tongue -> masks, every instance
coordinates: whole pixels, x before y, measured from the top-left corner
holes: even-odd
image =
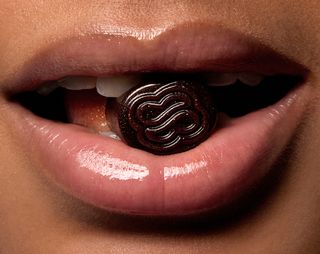
[[[70,122],[76,124],[84,126],[97,132],[106,132],[111,131],[106,117],[106,98],[98,94],[95,89],[90,90],[78,90],[74,91],[68,90],[65,91],[65,106],[68,117]]]

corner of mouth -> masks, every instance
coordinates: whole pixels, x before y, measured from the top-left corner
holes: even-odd
[[[7,92],[14,101],[32,111],[30,118],[39,126],[38,131],[34,131],[35,139],[39,140],[39,145],[34,144],[34,151],[38,152],[49,173],[63,185],[67,192],[91,204],[109,210],[125,213],[168,215],[180,215],[196,213],[208,209],[214,209],[234,200],[239,192],[243,193],[265,175],[271,166],[273,158],[279,154],[292,135],[298,120],[303,111],[297,106],[287,107],[281,114],[278,120],[274,120],[267,126],[262,119],[276,110],[275,105],[296,87],[303,85],[308,73],[307,69],[299,64],[247,37],[231,31],[216,29],[206,26],[195,27],[185,26],[170,30],[148,41],[140,41],[133,38],[110,35],[67,39],[38,54],[18,73],[16,78],[11,81],[13,85]],[[59,94],[51,100],[40,98],[34,92],[46,84],[63,79],[70,83],[76,80],[95,80],[94,97],[90,97],[88,89],[67,89],[68,98],[100,98],[105,91],[95,92],[98,83],[104,86],[130,76],[144,76],[139,82],[147,80],[158,80],[159,75],[165,80],[201,80],[207,83],[214,80],[214,85],[209,88],[220,111],[232,118],[238,118],[235,125],[230,124],[227,128],[222,127],[197,147],[184,153],[178,153],[171,156],[155,156],[126,145],[109,137],[79,131],[74,128],[75,124],[67,124],[65,118],[61,119],[61,111],[52,117],[47,117],[48,110],[55,107],[62,111],[64,106],[58,108],[57,103],[61,98]],[[40,130],[45,125],[50,126],[52,133],[44,135]],[[288,133],[281,138],[276,126],[282,126]],[[85,163],[79,164],[79,152],[85,156]],[[63,168],[67,174],[58,171],[53,161]],[[264,79],[256,84],[254,77],[263,75]],[[140,174],[143,167],[143,178],[134,178],[135,174]],[[256,170],[257,161],[264,161],[263,165]],[[272,159],[261,158],[267,151]],[[18,116],[24,111],[17,110],[14,114]],[[26,139],[25,134],[21,134],[22,139]],[[131,190],[133,195],[126,195]],[[83,192],[78,186],[87,190]]]

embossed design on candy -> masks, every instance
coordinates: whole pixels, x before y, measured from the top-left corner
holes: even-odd
[[[120,102],[120,108],[118,115],[119,126],[122,137],[128,145],[157,154],[171,154],[186,151],[198,145],[205,140],[211,134],[216,122],[216,114],[210,94],[205,86],[191,82],[183,81],[178,81],[167,84],[149,84],[134,88],[121,97]]]

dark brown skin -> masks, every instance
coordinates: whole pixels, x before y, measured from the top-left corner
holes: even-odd
[[[111,1],[94,0],[90,1],[38,0],[0,0],[0,140],[0,253],[8,254],[49,254],[92,253],[96,254],[115,253],[157,253],[268,254],[318,254],[320,249],[320,158],[319,154],[320,140],[320,14],[320,0],[272,0],[266,1],[250,0],[234,1],[230,0],[166,1],[127,1],[123,0]],[[192,21],[203,21],[220,25],[253,37],[306,67],[310,72],[308,83],[312,90],[308,103],[308,110],[289,147],[276,169],[277,176],[265,185],[269,191],[256,194],[257,202],[251,202],[245,209],[232,211],[234,215],[223,220],[204,218],[193,223],[186,221],[147,219],[135,219],[119,216],[114,216],[86,205],[64,193],[46,178],[40,165],[33,161],[29,152],[22,150],[11,127],[8,112],[9,103],[3,89],[5,85],[4,81],[18,69],[41,51],[49,47],[52,41],[80,34],[88,30],[105,33],[116,27],[124,27],[125,31],[133,33],[138,30],[143,34],[153,30]]]

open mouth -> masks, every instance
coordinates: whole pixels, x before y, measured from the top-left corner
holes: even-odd
[[[103,77],[66,77],[60,80],[48,82],[37,90],[16,95],[15,98],[20,104],[40,117],[64,123],[73,123],[88,128],[97,134],[125,142],[126,144],[131,145],[132,137],[125,137],[127,127],[122,132],[116,122],[123,121],[123,115],[119,114],[117,104],[120,98],[134,89],[141,89],[142,84],[159,84],[159,88],[171,82],[190,82],[185,85],[190,86],[196,84],[196,90],[203,86],[206,92],[198,99],[196,94],[191,94],[191,100],[205,101],[204,96],[208,96],[206,104],[210,105],[213,111],[208,117],[208,121],[213,123],[207,136],[213,133],[221,124],[217,126],[217,114],[232,118],[240,117],[275,104],[301,83],[302,77],[297,76],[281,75],[266,76],[252,73],[156,73],[141,74],[142,73]],[[182,144],[177,144],[174,149],[165,149],[167,136],[175,136],[171,132],[184,125],[190,126],[190,132],[194,135],[193,127],[197,130],[194,122],[198,120],[181,117],[177,120],[184,112],[192,112],[192,105],[187,106],[185,101],[179,102],[179,96],[171,98],[167,93],[159,98],[157,102],[167,98],[173,101],[160,108],[150,109],[153,104],[149,101],[143,101],[149,108],[147,114],[155,115],[152,119],[162,118],[159,124],[155,119],[155,127],[164,125],[161,135],[152,143],[156,148],[152,149],[148,145],[144,146],[137,144],[136,148],[161,155],[173,154],[191,149],[203,142],[207,137],[198,141],[194,138],[189,138],[192,145]],[[175,137],[168,138],[169,144],[175,142]],[[164,124],[170,120],[175,122],[169,126]],[[176,93],[183,93],[178,87]],[[133,130],[133,135],[137,134],[138,130]],[[206,124],[202,122],[198,124],[202,126]],[[180,103],[184,103],[184,109]],[[144,132],[149,131],[145,127]]]
[[[224,113],[228,116],[234,118],[243,116],[250,113],[274,104],[284,97],[303,80],[301,76],[285,75],[264,76],[256,74],[244,73],[237,73],[233,74],[229,73],[203,74],[196,73],[188,74],[149,73],[149,74],[128,75],[97,78],[98,77],[68,77],[54,82],[50,82],[36,91],[27,92],[16,95],[15,98],[24,106],[40,117],[66,123],[70,122],[89,127],[103,135],[103,131],[112,131],[109,127],[108,120],[108,116],[104,116],[106,113],[107,100],[112,100],[119,97],[132,88],[140,84],[149,83],[156,83],[160,80],[174,81],[181,80],[194,80],[208,87],[208,92],[212,93],[212,98],[218,112]],[[92,115],[99,115],[99,111],[103,114],[94,121]]]
[[[47,173],[66,191],[86,202],[108,210],[126,213],[160,215],[184,215],[219,208],[231,202],[257,184],[269,171],[276,159],[289,141],[303,112],[302,95],[306,86],[302,85],[305,75],[305,69],[268,49],[229,31],[218,32],[211,28],[195,29],[189,27],[171,31],[152,42],[146,47],[143,43],[137,47],[130,39],[121,44],[118,37],[107,41],[103,39],[72,41],[51,51],[31,67],[50,66],[35,73],[23,74],[19,83],[30,81],[31,85],[12,92],[12,117],[18,124],[18,132],[26,147],[31,146],[36,153],[35,160],[40,161]],[[128,98],[138,98],[138,105],[133,113]],[[79,61],[75,66],[66,62],[74,57]],[[139,126],[132,116],[144,119]],[[29,144],[30,136],[36,141]],[[125,56],[119,54],[126,48]],[[90,56],[82,57],[81,51]],[[63,66],[52,67],[58,62]],[[64,66],[64,72],[56,71]],[[69,52],[66,57],[60,52]],[[187,54],[191,48],[195,52]],[[147,100],[139,99],[147,95]],[[167,49],[163,56],[162,49]]]

